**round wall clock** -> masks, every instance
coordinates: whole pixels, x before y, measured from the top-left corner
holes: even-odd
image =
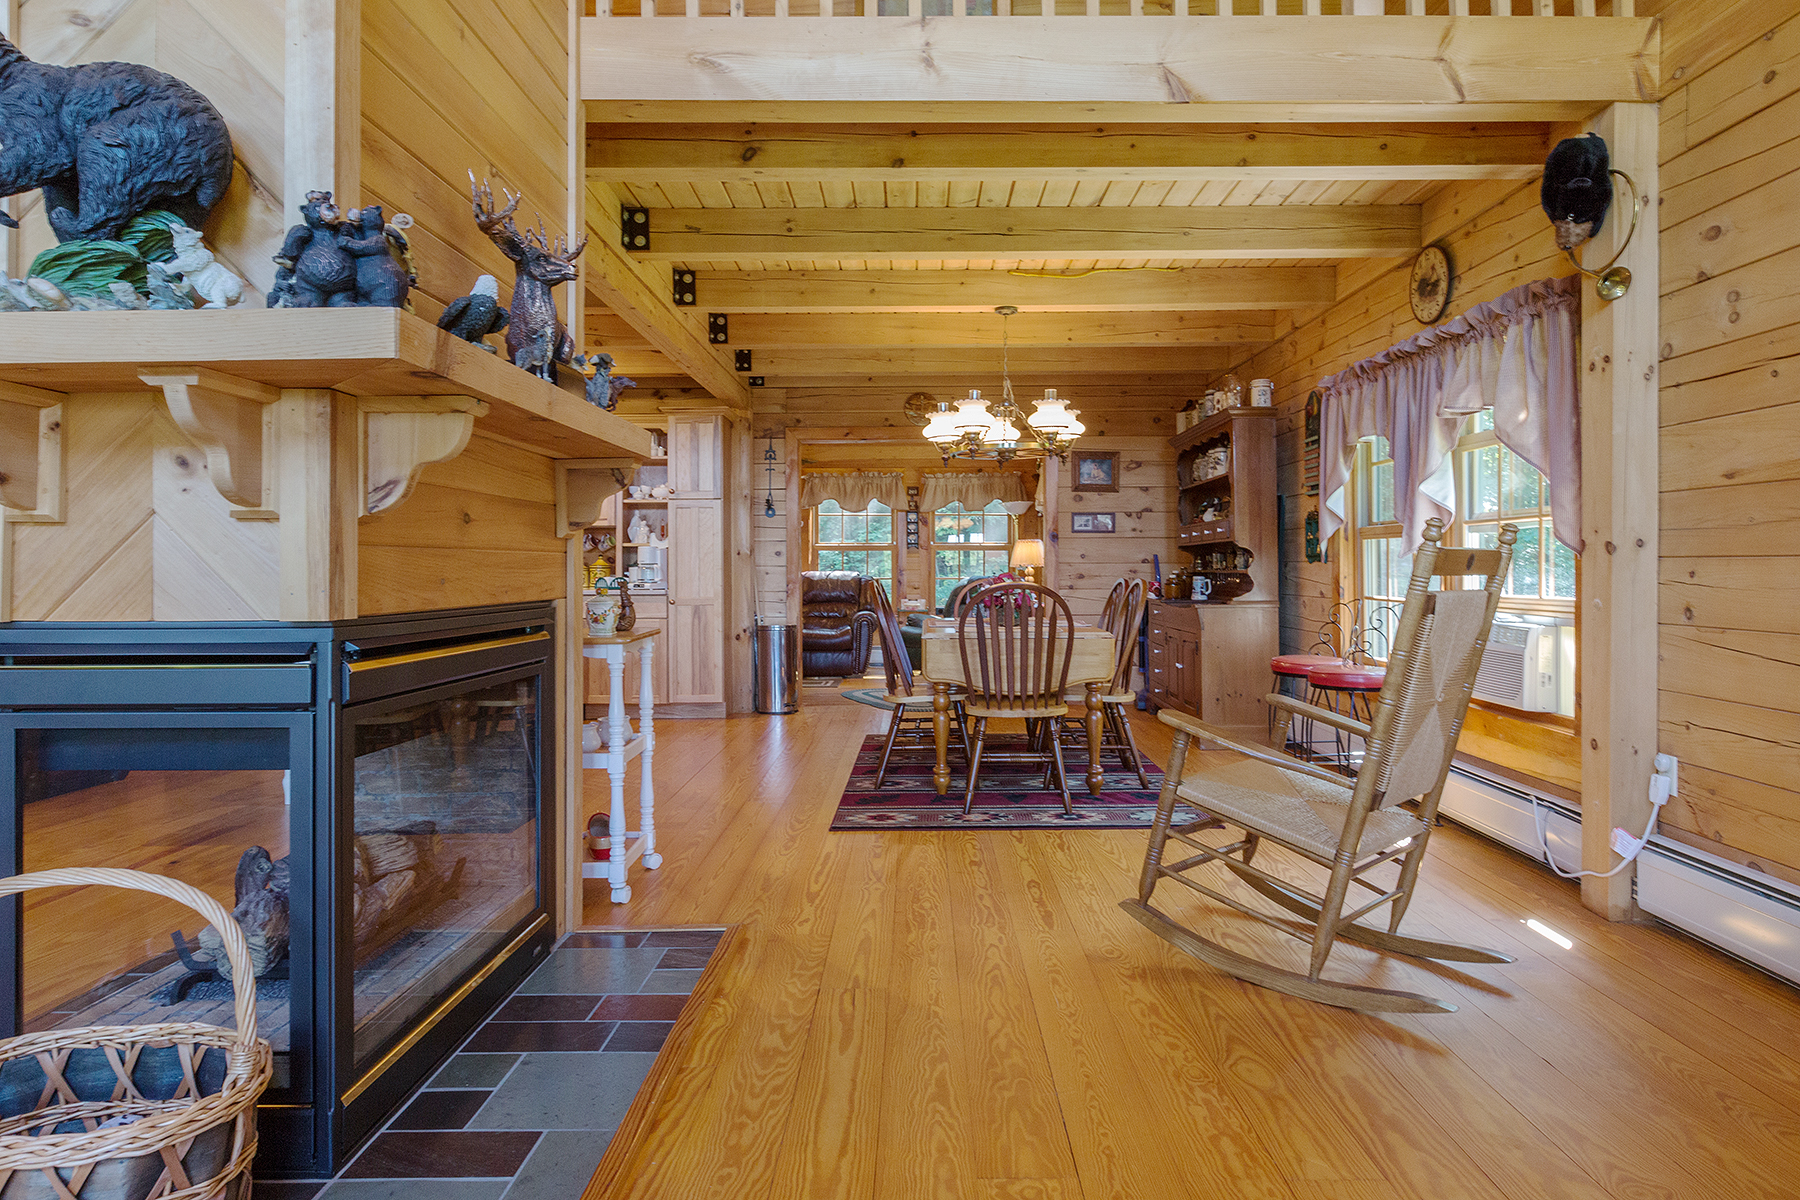
[[[1446,309],[1450,295],[1451,276],[1447,256],[1443,249],[1435,245],[1424,247],[1416,257],[1411,274],[1410,285],[1411,310],[1416,319],[1427,326],[1437,321]]]

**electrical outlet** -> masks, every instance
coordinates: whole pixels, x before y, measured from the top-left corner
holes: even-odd
[[[1679,761],[1674,755],[1658,752],[1653,761],[1654,774],[1667,776],[1669,783],[1669,796],[1674,797],[1678,792]]]

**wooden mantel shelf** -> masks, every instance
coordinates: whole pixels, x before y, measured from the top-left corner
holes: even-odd
[[[628,421],[591,405],[577,395],[532,376],[404,311],[384,307],[168,312],[0,313],[0,381],[58,393],[88,393],[144,390],[143,376],[170,365],[198,365],[245,382],[280,389],[328,389],[358,397],[468,396],[487,403],[477,428],[557,459],[647,459],[652,455],[649,433]]]

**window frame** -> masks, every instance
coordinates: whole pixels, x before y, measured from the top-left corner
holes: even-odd
[[[885,515],[889,517],[889,539],[885,542],[822,542],[819,535],[822,504],[806,510],[806,558],[808,570],[819,570],[820,552],[850,552],[887,551],[890,572],[885,578],[878,575],[870,576],[882,580],[890,595],[898,595],[904,582],[904,560],[901,552],[899,531],[905,510],[888,509]],[[848,512],[839,506],[839,514],[856,516],[875,515],[870,510],[883,503],[877,500],[860,512]]]
[[[1380,499],[1377,467],[1392,460],[1377,456],[1387,440],[1367,437],[1358,443],[1346,495],[1345,560],[1340,567],[1340,577],[1346,576],[1360,625],[1378,636],[1364,636],[1371,660],[1385,664],[1388,647],[1379,631],[1392,629],[1397,621],[1411,569],[1410,559],[1402,558],[1389,588],[1399,595],[1370,595],[1368,556],[1371,542],[1399,539],[1402,531],[1399,523],[1374,510]],[[1509,521],[1538,521],[1540,530],[1553,529],[1547,485],[1540,477],[1537,507],[1531,511],[1509,510],[1505,471],[1497,481],[1496,512],[1469,517],[1475,483],[1470,469],[1477,453],[1489,446],[1500,447],[1502,464],[1510,452],[1501,445],[1489,419],[1482,429],[1481,414],[1472,414],[1451,451],[1457,510],[1444,535],[1447,545],[1469,545],[1472,525],[1477,531]],[[1500,613],[1575,618],[1580,588],[1580,557],[1575,557],[1575,597],[1501,595]],[[1550,582],[1549,570],[1554,538],[1540,535],[1539,590]],[[1388,615],[1377,615],[1377,607]]]
[[[947,601],[947,595],[939,598],[938,554],[940,550],[998,552],[1003,553],[1007,561],[1001,569],[1010,569],[1011,552],[1018,539],[1019,533],[1018,517],[1000,508],[995,508],[1003,502],[995,500],[980,510],[983,516],[999,515],[1006,518],[1007,537],[1003,544],[991,542],[940,542],[937,536],[938,514],[946,512],[950,505],[921,514],[925,522],[929,522],[929,536],[921,541],[926,557],[926,583],[934,611]],[[952,502],[959,509],[958,516],[969,515],[966,511],[961,511],[960,502]],[[958,583],[971,576],[963,576],[958,579]]]

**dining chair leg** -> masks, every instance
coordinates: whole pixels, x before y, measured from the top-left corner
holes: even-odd
[[[973,757],[967,724],[968,720],[967,716],[960,701],[954,701],[952,707],[957,731],[965,757],[965,767],[971,762]]]
[[[905,709],[903,705],[896,705],[893,713],[874,785],[877,790],[883,786],[890,759],[899,733],[905,719]]]
[[[965,800],[964,815],[968,815],[972,810],[973,801],[978,784],[980,765],[987,721],[987,717],[977,717],[973,741],[973,749],[968,766],[969,774]]]
[[[1066,815],[1073,815],[1073,807],[1067,780],[1062,750],[1062,739],[1054,734],[1050,738],[1057,781]]]
[[[1129,757],[1128,766],[1136,772],[1141,788],[1147,789],[1149,781],[1143,765],[1143,758],[1136,745],[1130,726],[1129,718],[1122,705],[1107,705],[1107,715],[1113,719],[1117,736],[1121,745],[1122,754],[1128,751]]]

